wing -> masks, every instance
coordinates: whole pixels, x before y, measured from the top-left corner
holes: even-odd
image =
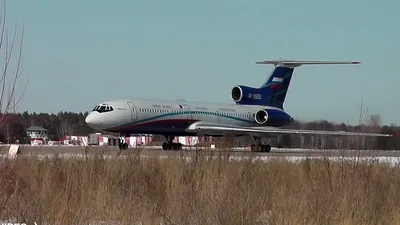
[[[287,134],[307,134],[322,135],[345,136],[364,136],[387,137],[391,137],[391,134],[367,133],[352,132],[340,131],[332,131],[310,130],[306,130],[286,129],[271,127],[249,127],[231,126],[198,122],[196,122],[189,126],[186,131],[205,135],[224,135],[228,134],[235,135],[244,135],[259,136]]]

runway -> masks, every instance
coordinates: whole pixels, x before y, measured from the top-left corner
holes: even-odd
[[[217,154],[223,154],[238,157],[244,156],[281,157],[357,157],[400,157],[400,151],[396,150],[385,151],[381,150],[329,150],[307,149],[286,149],[272,148],[270,153],[256,152],[252,152],[248,149],[240,148],[229,150],[214,149],[194,148],[185,148],[180,151],[166,151],[157,146],[152,147],[132,148],[120,151],[117,147],[103,147],[93,146],[87,149],[87,153],[89,154],[101,153],[107,155],[112,155],[119,154],[124,155],[135,152],[140,152],[141,155],[170,157],[185,156],[190,157],[200,153],[204,153],[216,155]],[[36,155],[59,154],[81,154],[85,153],[85,147],[77,146],[66,146],[62,147],[56,146],[33,146],[27,145],[25,146],[21,146],[21,154]],[[7,154],[8,146],[4,146],[0,153]]]

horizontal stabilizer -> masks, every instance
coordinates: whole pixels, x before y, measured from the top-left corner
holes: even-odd
[[[310,60],[310,61],[290,60],[266,60],[262,61],[259,61],[255,63],[258,64],[271,64],[277,66],[293,67],[297,67],[303,65],[331,65],[350,64],[360,64],[360,62],[358,61],[316,61]]]

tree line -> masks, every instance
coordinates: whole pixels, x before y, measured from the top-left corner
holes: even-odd
[[[49,140],[58,141],[66,136],[85,136],[96,131],[94,130],[85,123],[85,119],[89,112],[80,113],[70,112],[60,112],[56,114],[29,112],[25,111],[26,112],[4,115],[0,129],[0,141],[4,143],[14,143],[18,140],[21,143],[29,143],[29,138],[27,135],[26,130],[31,126],[36,126],[46,128],[47,130]]]
[[[37,126],[42,127],[48,130],[48,136],[50,140],[57,141],[67,136],[85,136],[96,131],[87,125],[84,121],[89,112],[78,113],[72,112],[60,112],[55,114],[30,112],[26,112],[3,115],[0,126],[0,141],[4,143],[14,143],[18,140],[21,143],[30,143],[25,130],[31,126]],[[266,139],[274,146],[290,148],[311,148],[334,149],[357,149],[361,148],[368,149],[381,149],[385,150],[392,149],[400,149],[400,141],[398,137],[348,137],[321,136],[311,135],[299,135],[282,135],[277,138]],[[339,124],[330,122],[325,120],[308,122],[295,121],[290,125],[284,128],[297,129],[325,130],[334,131],[340,130],[344,131],[382,133],[400,135],[400,127],[395,124],[387,125],[382,125],[380,115],[371,115],[359,125],[350,125],[342,123]],[[235,138],[236,145],[245,146],[252,142],[249,137]],[[156,140],[162,140],[162,137],[155,137]]]

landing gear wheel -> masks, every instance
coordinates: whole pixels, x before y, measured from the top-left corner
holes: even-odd
[[[182,145],[181,143],[177,143],[171,142],[172,143],[164,142],[162,145],[162,149],[165,150],[173,150],[177,151],[178,150],[182,150]]]
[[[164,137],[168,140],[162,144],[162,149],[165,150],[176,150],[174,151],[182,150],[182,144],[180,143],[174,143],[173,141],[175,137],[173,136],[166,136]]]
[[[128,148],[128,144],[126,143],[119,143],[119,149],[122,150],[127,150]]]
[[[169,145],[167,144],[169,143],[165,142],[162,144],[162,149],[164,150],[168,150]]]
[[[182,144],[180,143],[174,143],[173,146],[174,144],[173,149],[177,151],[179,150],[182,150]]]
[[[262,152],[270,152],[271,150],[271,146],[269,145],[262,145]]]
[[[253,136],[254,141],[258,144],[252,144],[251,147],[251,151],[254,152],[270,152],[271,148],[271,146],[269,145],[263,145],[262,143],[262,139],[259,137]]]
[[[271,148],[271,146],[269,145],[258,145],[252,144],[251,147],[251,151],[254,152],[270,152]]]

